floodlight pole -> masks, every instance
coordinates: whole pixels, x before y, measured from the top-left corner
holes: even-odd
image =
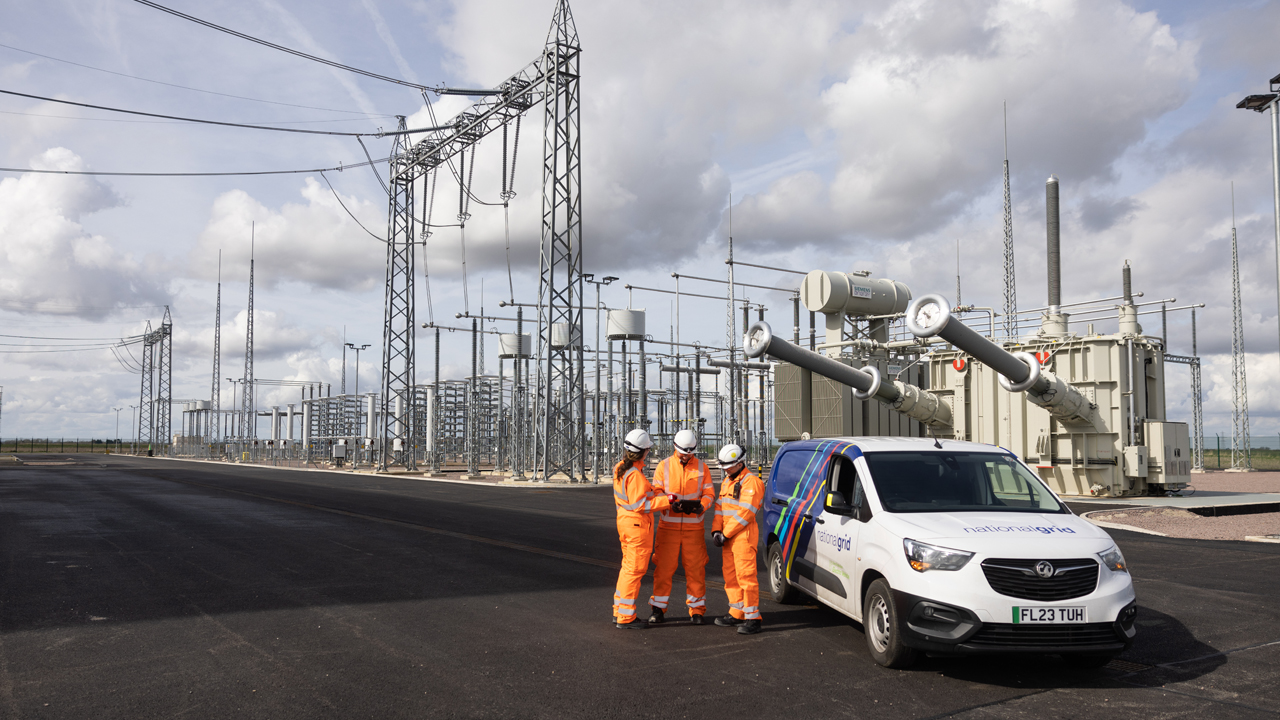
[[[1270,93],[1263,95],[1251,95],[1240,101],[1236,108],[1253,110],[1260,113],[1269,108],[1271,112],[1273,149],[1273,197],[1275,217],[1275,235],[1277,271],[1277,297],[1278,323],[1280,323],[1280,93],[1280,74],[1270,79]]]

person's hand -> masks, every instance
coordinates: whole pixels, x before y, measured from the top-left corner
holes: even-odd
[[[668,494],[667,497],[670,503],[673,507],[677,506],[678,500],[678,496],[674,494]]]
[[[725,541],[725,537],[722,532],[718,531],[713,533],[712,538],[714,544],[718,547],[723,547]]]

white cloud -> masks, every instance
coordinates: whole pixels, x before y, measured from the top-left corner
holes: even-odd
[[[101,318],[120,306],[167,302],[167,292],[153,274],[136,260],[118,252],[104,236],[87,233],[80,221],[86,215],[121,205],[120,199],[107,185],[87,177],[31,174],[0,180],[0,264],[5,270],[0,276],[0,301],[8,310]],[[74,170],[85,169],[81,159],[66,148],[53,148],[31,162],[35,169]]]
[[[255,282],[264,287],[272,287],[282,282],[294,281],[318,287],[360,291],[369,289],[385,277],[386,243],[369,235],[348,214],[342,204],[371,232],[385,231],[384,209],[373,202],[344,196],[340,204],[323,180],[307,177],[300,192],[306,203],[286,203],[278,209],[268,208],[242,189],[224,192],[214,200],[210,218],[190,256],[187,272],[206,280],[216,278],[218,251],[222,250],[222,280],[247,281],[251,239],[254,243],[255,263]]]

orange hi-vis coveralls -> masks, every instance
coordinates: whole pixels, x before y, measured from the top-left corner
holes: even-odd
[[[617,510],[617,524],[623,557],[615,592],[613,610],[616,623],[628,623],[636,620],[636,605],[643,577],[646,573],[653,548],[653,512],[670,507],[669,499],[664,495],[655,497],[653,487],[640,469],[642,462],[637,462],[623,470],[621,462],[615,467],[614,493]]]
[[[708,466],[694,456],[674,454],[660,462],[654,474],[654,492],[677,496],[679,501],[699,500],[702,509],[697,515],[677,513],[669,509],[660,515],[655,548],[655,565],[652,597],[649,602],[653,607],[665,611],[668,607],[674,572],[682,557],[686,581],[686,601],[690,615],[703,615],[706,611],[705,567],[708,561],[703,513],[711,509],[714,502],[714,488]],[[682,465],[682,458],[688,458]]]
[[[713,532],[720,531],[725,537],[722,553],[725,588],[729,601],[731,615],[740,620],[759,620],[759,584],[757,578],[758,525],[756,519],[764,495],[763,482],[754,474],[744,469],[734,478],[725,477],[721,487],[713,521]]]

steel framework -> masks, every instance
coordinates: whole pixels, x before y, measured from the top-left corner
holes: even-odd
[[[239,428],[238,435],[241,440],[250,440],[256,438],[256,425],[254,382],[254,256],[253,239],[251,235],[251,250],[246,327],[246,341]]]
[[[1249,426],[1245,353],[1243,335],[1242,309],[1239,273],[1237,236],[1233,217],[1232,238],[1232,292],[1233,314],[1232,361],[1233,404],[1233,425],[1231,469],[1251,469],[1251,453],[1249,445]]]
[[[413,265],[414,223],[413,184],[494,131],[505,127],[538,103],[546,100],[542,255],[539,293],[546,308],[539,340],[539,454],[536,467],[542,478],[561,472],[575,478],[581,473],[583,418],[581,323],[580,299],[582,295],[578,58],[581,50],[567,0],[558,0],[546,46],[537,59],[490,90],[462,94],[484,95],[483,99],[411,145],[403,117],[399,123],[390,168],[387,283],[384,320],[379,465],[383,471],[394,465],[416,468],[417,447],[423,441],[414,389],[415,346]],[[567,331],[573,341],[563,348],[552,342],[552,333]],[[569,324],[558,332],[552,328],[557,322]]]
[[[1007,134],[1007,110],[1006,108],[1005,127],[1005,157],[1003,165],[1004,241],[1004,328],[1006,339],[1015,340],[1018,334],[1017,327],[1016,289],[1014,256],[1010,169],[1008,157]]]
[[[581,194],[579,41],[567,0],[559,0],[544,53],[547,93],[545,97],[542,220],[539,295],[540,332],[539,336],[537,404],[539,408],[534,470],[536,479],[545,480],[560,474],[571,481],[585,478],[585,399],[583,379],[582,308],[583,289],[581,243],[582,219]]]
[[[150,444],[166,444],[170,426],[170,406],[172,399],[172,319],[167,305],[160,327],[154,331],[149,321],[144,335],[141,361],[142,371],[138,423],[138,441]]]
[[[219,253],[218,276],[216,300],[211,392],[211,405],[210,442],[215,442],[219,439],[221,422],[220,403],[220,353],[221,302],[220,261],[220,251]]]

